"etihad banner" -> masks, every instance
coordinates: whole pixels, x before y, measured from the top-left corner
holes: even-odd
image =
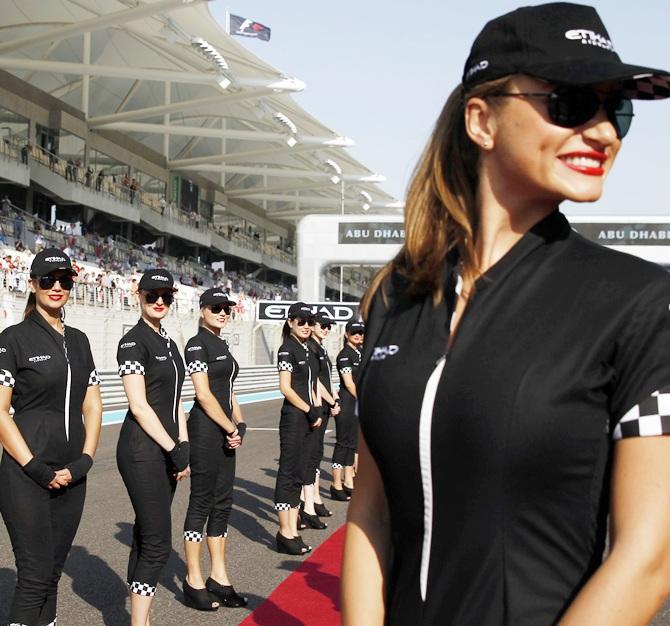
[[[403,244],[405,236],[404,225],[402,222],[341,222],[339,225],[339,244]]]
[[[313,313],[321,312],[325,314],[335,322],[344,324],[352,319],[359,319],[359,303],[349,302],[324,302],[320,303],[314,303],[309,305]],[[266,322],[274,322],[283,321],[287,319],[288,310],[293,301],[258,300],[257,305],[257,321]]]
[[[590,240],[603,245],[615,246],[619,245],[658,246],[670,246],[670,223],[579,223],[575,222],[570,224],[574,230]]]

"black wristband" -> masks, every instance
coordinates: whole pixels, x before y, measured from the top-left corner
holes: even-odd
[[[321,417],[321,407],[311,406],[307,414],[307,418],[310,424],[316,423]]]
[[[72,482],[75,482],[85,477],[93,465],[93,460],[91,456],[84,453],[79,458],[64,467],[69,470],[72,477]]]
[[[46,464],[39,461],[34,457],[22,468],[26,474],[40,486],[44,488],[47,488],[56,475],[54,470]]]
[[[237,428],[239,436],[243,440],[247,430],[247,426],[245,422],[241,422],[237,424]]]
[[[170,458],[173,465],[177,472],[181,472],[187,468],[189,464],[189,457],[187,456],[182,444],[178,443],[174,447],[169,453]]]
[[[190,442],[188,441],[183,441],[179,444],[184,454],[188,464],[190,464]]]

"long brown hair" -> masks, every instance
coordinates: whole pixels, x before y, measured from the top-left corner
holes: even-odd
[[[24,320],[28,318],[36,309],[36,297],[35,293],[31,291],[28,296],[27,302],[24,310],[23,317]]]
[[[466,100],[471,97],[480,97],[502,88],[510,78],[506,77],[479,85],[465,95],[461,84],[451,93],[440,114],[428,143],[415,169],[409,186],[405,208],[405,242],[398,255],[379,271],[372,281],[361,303],[361,311],[367,316],[373,295],[395,271],[407,282],[407,294],[433,293],[436,305],[442,298],[442,273],[447,254],[454,249],[458,250],[464,278],[469,282],[477,275],[478,265],[475,250],[475,235],[477,227],[477,215],[475,202],[479,175],[479,148],[467,135],[464,119]]]

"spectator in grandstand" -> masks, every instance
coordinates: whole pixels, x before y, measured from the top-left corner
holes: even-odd
[[[5,194],[2,199],[1,206],[2,215],[5,216],[9,216],[11,212],[12,206],[12,204],[8,196]]]
[[[356,414],[357,387],[362,348],[365,330],[364,324],[355,320],[351,320],[346,324],[344,345],[337,357],[336,362],[340,380],[340,393],[341,411],[336,419],[336,441],[332,461],[333,480],[330,490],[331,496],[334,500],[345,501],[350,500],[354,487],[354,473],[355,459],[358,441],[358,421]]]
[[[72,289],[74,272],[70,260],[61,250],[50,248],[36,255],[31,266],[30,294],[22,322],[6,329],[0,336],[0,442],[4,450],[0,464],[0,508],[13,548],[17,570],[16,588],[9,612],[9,623],[30,626],[56,623],[58,583],[82,515],[86,489],[86,476],[92,465],[100,434],[102,409],[98,378],[87,337],[81,332],[64,324],[64,308]],[[3,606],[9,605],[8,599],[3,599]]]
[[[25,220],[21,212],[17,211],[15,216],[14,223],[14,236],[16,240],[20,240],[24,237],[24,232]]]
[[[302,302],[296,302],[290,306],[287,319],[282,332],[283,342],[278,351],[278,363],[280,390],[284,398],[279,426],[280,442],[280,457],[274,497],[274,506],[279,518],[279,531],[276,536],[277,552],[301,556],[311,550],[298,534],[298,523],[301,489],[305,483],[305,441],[310,430],[321,425],[321,402],[317,386],[318,374],[318,362],[309,356],[310,352],[306,344],[315,321],[309,306]]]
[[[28,143],[24,144],[21,149],[21,158],[22,164],[28,165],[29,161],[29,156],[31,152],[32,148],[32,147],[29,141]]]
[[[101,169],[98,173],[96,177],[96,186],[95,184],[96,191],[100,192],[101,191],[105,176],[104,169]]]
[[[149,612],[160,574],[169,557],[171,549],[171,506],[177,482],[189,476],[189,446],[186,420],[180,397],[185,372],[182,358],[162,324],[173,301],[175,289],[172,275],[163,269],[148,269],[139,281],[141,319],[119,342],[117,358],[129,406],[117,446],[117,463],[134,509],[136,518],[127,575],[131,601],[131,626],[144,626],[148,621]]]
[[[228,577],[225,558],[228,521],[232,508],[236,458],[236,450],[242,443],[247,428],[233,390],[234,382],[240,367],[219,334],[228,321],[232,302],[219,288],[210,288],[200,296],[200,326],[198,334],[189,340],[185,349],[187,372],[192,378],[196,396],[194,405],[189,414],[188,429],[190,445],[191,489],[189,504],[184,525],[184,537],[187,574],[183,587],[186,605],[201,610],[212,610],[218,606],[233,607],[246,607],[247,599],[236,593]],[[200,566],[200,551],[205,523],[207,523],[207,541],[211,563],[210,577],[205,581]]]
[[[166,205],[167,205],[166,200],[164,195],[161,195],[159,201],[160,214],[163,216],[165,215]]]
[[[340,403],[337,391],[333,388],[331,378],[332,364],[324,343],[333,324],[332,319],[322,313],[317,313],[315,317],[315,324],[308,342],[308,346],[315,355],[319,364],[318,385],[320,390],[322,402],[322,424],[309,435],[312,440],[310,457],[306,472],[305,503],[301,518],[304,523],[309,526],[314,522],[313,516],[328,517],[333,515],[324,505],[320,495],[320,465],[324,455],[324,439],[329,418],[338,416],[340,412]],[[310,484],[310,477],[314,477],[313,484]]]
[[[358,396],[362,435],[356,493],[349,508],[343,567],[343,625],[426,624],[625,626],[649,624],[670,590],[670,436],[670,390],[670,275],[661,267],[595,244],[573,231],[558,207],[562,201],[591,202],[598,199],[632,120],[632,98],[651,100],[670,96],[670,72],[622,64],[595,9],[567,2],[523,7],[489,22],[475,40],[461,82],[446,102],[408,191],[403,249],[376,278],[364,303],[367,331]],[[608,516],[612,531],[605,561]]]
[[[91,166],[87,166],[85,173],[85,186],[90,188],[91,186],[92,179],[94,174],[94,171]]]

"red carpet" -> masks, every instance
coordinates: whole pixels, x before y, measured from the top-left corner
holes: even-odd
[[[339,578],[345,531],[343,526],[321,545],[285,580],[273,592],[268,599],[255,610],[240,626],[336,626],[340,625]]]

